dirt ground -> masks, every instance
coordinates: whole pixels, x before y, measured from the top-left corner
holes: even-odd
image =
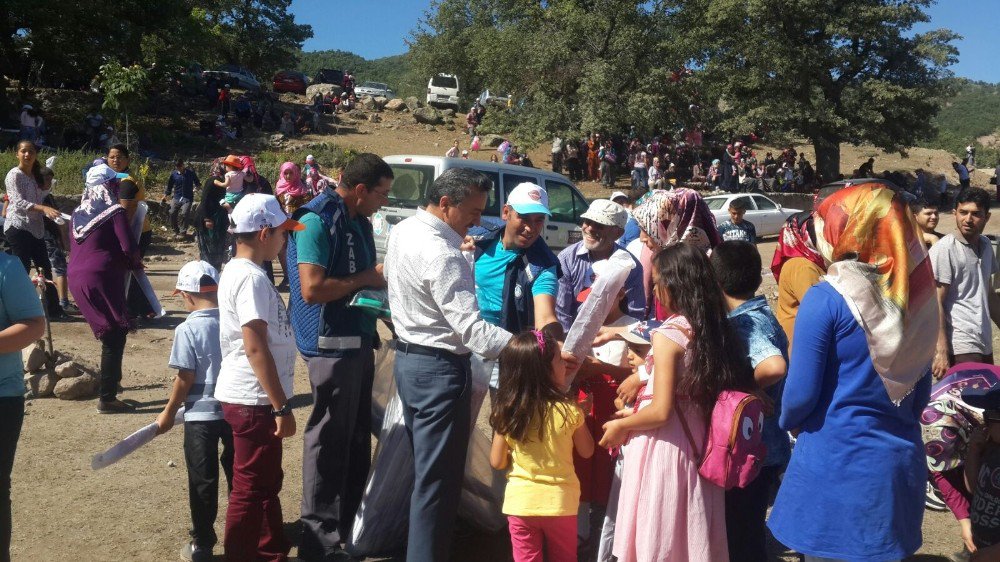
[[[189,520],[181,428],[176,428],[116,465],[97,472],[90,470],[90,457],[154,419],[167,400],[173,374],[166,366],[175,326],[185,318],[179,299],[169,296],[180,265],[197,256],[194,243],[157,240],[150,252],[147,272],[169,315],[151,323],[129,336],[124,364],[123,399],[134,401],[139,407],[131,415],[103,416],[96,413],[94,400],[74,402],[51,399],[29,400],[13,475],[13,503],[14,529],[12,557],[19,561],[174,560],[186,540]],[[374,151],[382,155],[410,153],[443,154],[455,139],[466,145],[461,130],[428,132],[406,115],[384,115],[384,123],[358,125],[359,132],[338,136],[301,138],[300,143],[332,141],[342,146]],[[295,370],[295,403],[299,432],[284,444],[285,481],[281,497],[287,529],[294,542],[298,534],[297,518],[301,493],[302,432],[311,399],[304,363],[300,359]],[[943,560],[961,547],[958,526],[951,515],[926,511],[924,523],[924,543],[917,560]],[[504,537],[485,534],[460,525],[453,550],[453,560],[509,560],[509,548]],[[53,325],[57,349],[81,355],[98,364],[100,347],[85,323],[81,319]],[[890,164],[891,157],[885,157],[887,169],[905,166],[947,169],[948,156],[938,151],[914,150],[906,161]],[[864,150],[846,149],[844,167],[857,166],[869,156]],[[773,254],[774,241],[768,241],[760,245],[765,270]],[[530,152],[537,166],[547,166],[547,146]],[[594,183],[580,186],[590,198],[605,192]],[[770,296],[774,290],[774,280],[767,271],[762,293]],[[221,538],[225,503],[222,497],[217,529]],[[941,231],[953,231],[953,219],[943,218]],[[987,232],[997,232],[1000,219],[993,218]],[[473,157],[488,160],[490,152],[483,151]],[[982,177],[974,184],[986,184]]]

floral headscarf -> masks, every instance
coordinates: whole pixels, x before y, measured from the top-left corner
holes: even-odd
[[[80,204],[72,213],[71,224],[72,233],[77,242],[81,243],[94,231],[117,213],[125,211],[119,201],[117,172],[105,164],[100,164],[92,167],[87,171],[85,188]]]
[[[801,257],[806,259],[825,270],[826,264],[814,244],[810,231],[814,226],[813,211],[803,211],[792,215],[787,219],[779,234],[778,243],[770,268],[777,282],[779,279],[781,270],[785,262],[795,257]]]
[[[953,469],[963,464],[970,439],[972,430],[984,425],[983,411],[968,404],[961,397],[962,391],[968,388],[988,389],[1000,383],[1000,368],[990,365],[971,363],[962,363],[951,368],[946,376],[932,387],[930,402],[921,414],[922,437],[925,447],[926,461],[930,471],[941,472]]]
[[[226,159],[223,157],[219,157],[212,161],[210,168],[209,173],[209,177],[222,178],[225,176],[226,170],[223,161]]]
[[[881,378],[892,402],[898,405],[928,371],[937,339],[938,305],[930,262],[913,217],[904,201],[892,190],[880,184],[863,183],[840,190],[823,201],[815,213],[817,248],[829,265],[825,279],[845,300],[855,319],[864,329],[873,365]]]
[[[679,242],[690,243],[706,251],[721,243],[715,220],[705,201],[698,192],[690,189],[681,188],[670,191],[655,190],[646,195],[632,211],[633,216],[646,234],[652,238],[660,248]]]

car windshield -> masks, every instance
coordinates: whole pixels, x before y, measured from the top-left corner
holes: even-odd
[[[372,82],[366,82],[361,84],[360,88],[379,89],[384,89],[386,88],[385,84]]]
[[[456,78],[452,76],[443,76],[439,75],[433,77],[431,82],[432,86],[436,87],[447,88],[456,88],[458,87]]]
[[[415,209],[424,204],[426,191],[434,179],[434,167],[427,165],[401,164],[390,164],[393,171],[394,179],[389,196],[389,206]]]
[[[710,210],[721,210],[728,199],[724,197],[718,197],[716,198],[706,198],[705,200]]]

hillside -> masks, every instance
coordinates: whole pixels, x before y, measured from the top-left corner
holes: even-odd
[[[387,83],[400,97],[415,96],[422,94],[424,81],[413,76],[407,54],[397,55],[368,60],[352,52],[336,50],[303,52],[299,55],[297,69],[311,78],[319,68],[326,68],[352,71],[357,82],[372,81]]]
[[[956,94],[943,102],[939,113],[935,120],[938,131],[937,137],[923,144],[924,147],[946,150],[955,155],[964,155],[966,146],[974,140],[978,145],[979,166],[985,164],[993,165],[1000,154],[1000,84],[993,84],[962,79],[955,79]]]

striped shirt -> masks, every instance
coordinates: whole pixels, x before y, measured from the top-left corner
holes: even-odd
[[[211,421],[223,419],[221,404],[214,397],[215,388],[222,360],[220,341],[220,320],[218,308],[192,311],[186,320],[175,329],[175,335],[168,364],[171,369],[190,371],[195,374],[194,383],[185,399],[185,421]]]

